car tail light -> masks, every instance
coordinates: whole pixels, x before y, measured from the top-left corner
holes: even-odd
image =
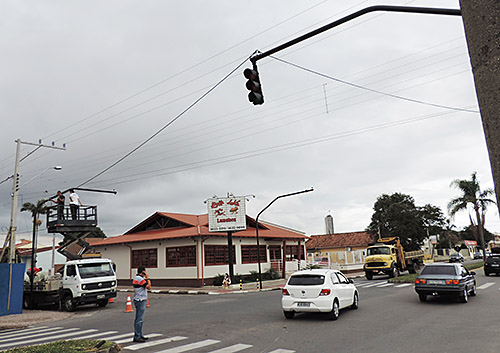
[[[455,284],[455,285],[459,284],[460,281],[458,280],[446,280],[446,284]]]
[[[282,294],[285,296],[291,295],[290,294],[287,289],[283,288],[282,290]]]
[[[425,279],[418,279],[418,277],[415,281],[415,284],[426,284],[427,280]]]
[[[330,295],[331,291],[330,289],[326,288],[325,288],[321,290],[320,295],[321,296],[326,296]]]

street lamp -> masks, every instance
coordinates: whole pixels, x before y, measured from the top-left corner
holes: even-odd
[[[287,194],[281,195],[277,197],[272,201],[263,209],[259,212],[256,218],[256,229],[257,251],[258,266],[259,276],[259,286],[261,290],[262,288],[262,277],[261,268],[260,255],[259,234],[259,225],[258,220],[261,214],[268,208],[276,201],[281,198],[287,197],[309,192],[313,191],[315,190],[311,187],[312,188],[301,191]],[[286,265],[286,259],[284,259],[284,265]]]
[[[48,171],[53,169],[54,170],[62,170],[62,166],[53,166],[48,168],[35,176],[22,185],[22,186],[26,186],[29,183],[43,174]]]

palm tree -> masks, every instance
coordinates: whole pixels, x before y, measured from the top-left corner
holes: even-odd
[[[42,199],[37,201],[36,205],[30,202],[26,202],[22,204],[21,212],[28,211],[32,212],[33,222],[33,228],[32,251],[34,252],[36,248],[36,231],[41,223],[41,220],[38,219],[38,215],[46,213],[48,207],[45,205],[47,201],[46,199]],[[33,262],[34,255],[32,253],[32,269],[34,266]]]
[[[495,201],[488,197],[494,194],[492,187],[482,191],[476,176],[476,172],[473,172],[470,180],[463,180],[457,179],[453,180],[450,186],[457,188],[462,192],[461,196],[452,199],[448,204],[448,209],[450,216],[454,216],[458,212],[462,210],[466,210],[469,204],[473,205],[475,216],[475,223],[471,214],[469,212],[469,219],[471,223],[471,229],[479,233],[479,238],[483,254],[483,260],[486,257],[484,239],[484,233],[485,215],[487,207],[491,203],[495,204]]]

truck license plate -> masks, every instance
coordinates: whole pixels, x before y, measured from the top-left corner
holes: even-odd
[[[310,303],[308,302],[300,302],[296,304],[298,305],[296,306],[301,307],[310,307]]]
[[[103,294],[99,295],[97,295],[97,299],[101,299],[105,298],[105,295]]]

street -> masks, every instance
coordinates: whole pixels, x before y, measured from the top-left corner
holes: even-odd
[[[63,330],[69,329],[67,339],[91,335],[97,339],[115,337],[125,350],[147,352],[272,352],[276,353],[301,352],[469,352],[473,349],[479,352],[498,352],[499,317],[498,300],[500,285],[500,276],[485,277],[482,270],[477,270],[478,295],[470,299],[469,303],[462,304],[452,298],[429,298],[428,303],[420,303],[411,284],[389,284],[384,276],[370,281],[363,279],[354,280],[360,292],[360,306],[358,310],[342,310],[338,321],[327,321],[323,315],[311,314],[297,314],[293,320],[285,320],[280,307],[281,291],[239,294],[209,295],[174,295],[152,294],[145,318],[144,333],[151,338],[144,344],[132,344],[131,337],[134,313],[124,313],[127,293],[120,293],[116,301],[103,309],[92,306],[78,308],[78,314],[66,320],[41,324],[35,326],[47,326],[41,332],[57,327],[51,334],[55,336]],[[0,332],[0,349],[21,345],[23,341],[45,339],[42,343],[50,341],[50,334],[36,336],[36,330]]]

